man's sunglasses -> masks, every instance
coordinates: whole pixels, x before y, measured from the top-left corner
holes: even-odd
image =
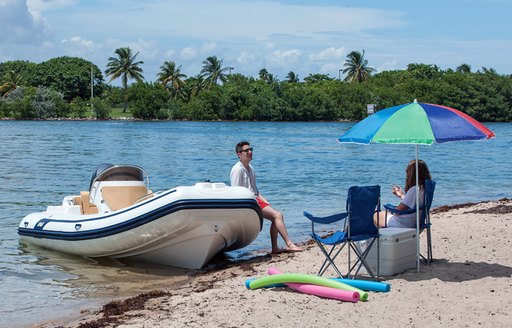
[[[242,152],[248,153],[250,150],[252,153],[253,149],[252,147],[250,148],[248,148],[241,151]]]

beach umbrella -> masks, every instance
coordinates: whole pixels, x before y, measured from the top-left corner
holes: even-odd
[[[435,143],[470,140],[485,140],[495,136],[493,132],[471,117],[453,108],[435,104],[419,103],[415,98],[414,102],[383,109],[369,116],[355,125],[341,136],[338,141],[342,143],[353,143],[368,144],[372,143],[393,144],[416,144],[416,182],[418,191],[418,145],[431,145]],[[419,192],[416,192],[416,227],[417,249],[417,269],[419,272],[419,263],[420,259],[419,250]]]

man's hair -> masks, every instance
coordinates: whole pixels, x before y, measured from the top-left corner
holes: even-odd
[[[244,141],[239,142],[236,146],[235,150],[237,154],[242,152],[244,146],[249,146],[250,144],[249,142],[244,140]]]

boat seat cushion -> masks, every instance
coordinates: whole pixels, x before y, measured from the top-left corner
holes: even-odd
[[[132,205],[138,200],[142,197],[148,195],[148,189],[144,186],[103,186],[101,189],[102,195],[105,202],[112,211],[118,210]]]
[[[73,198],[74,205],[76,205],[80,207],[80,214],[84,215],[83,208],[83,204],[81,196],[77,196]]]
[[[98,209],[95,205],[90,202],[90,198],[89,193],[88,191],[81,191],[80,194],[82,208],[81,213],[85,215],[98,213]]]

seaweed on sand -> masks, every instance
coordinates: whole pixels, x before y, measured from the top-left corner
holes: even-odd
[[[145,303],[151,299],[170,295],[169,292],[155,290],[150,292],[141,294],[137,296],[120,301],[116,300],[104,305],[99,313],[103,313],[101,318],[83,323],[80,323],[79,328],[96,328],[105,327],[118,324],[120,323],[121,316],[130,311],[139,310],[144,309]]]

